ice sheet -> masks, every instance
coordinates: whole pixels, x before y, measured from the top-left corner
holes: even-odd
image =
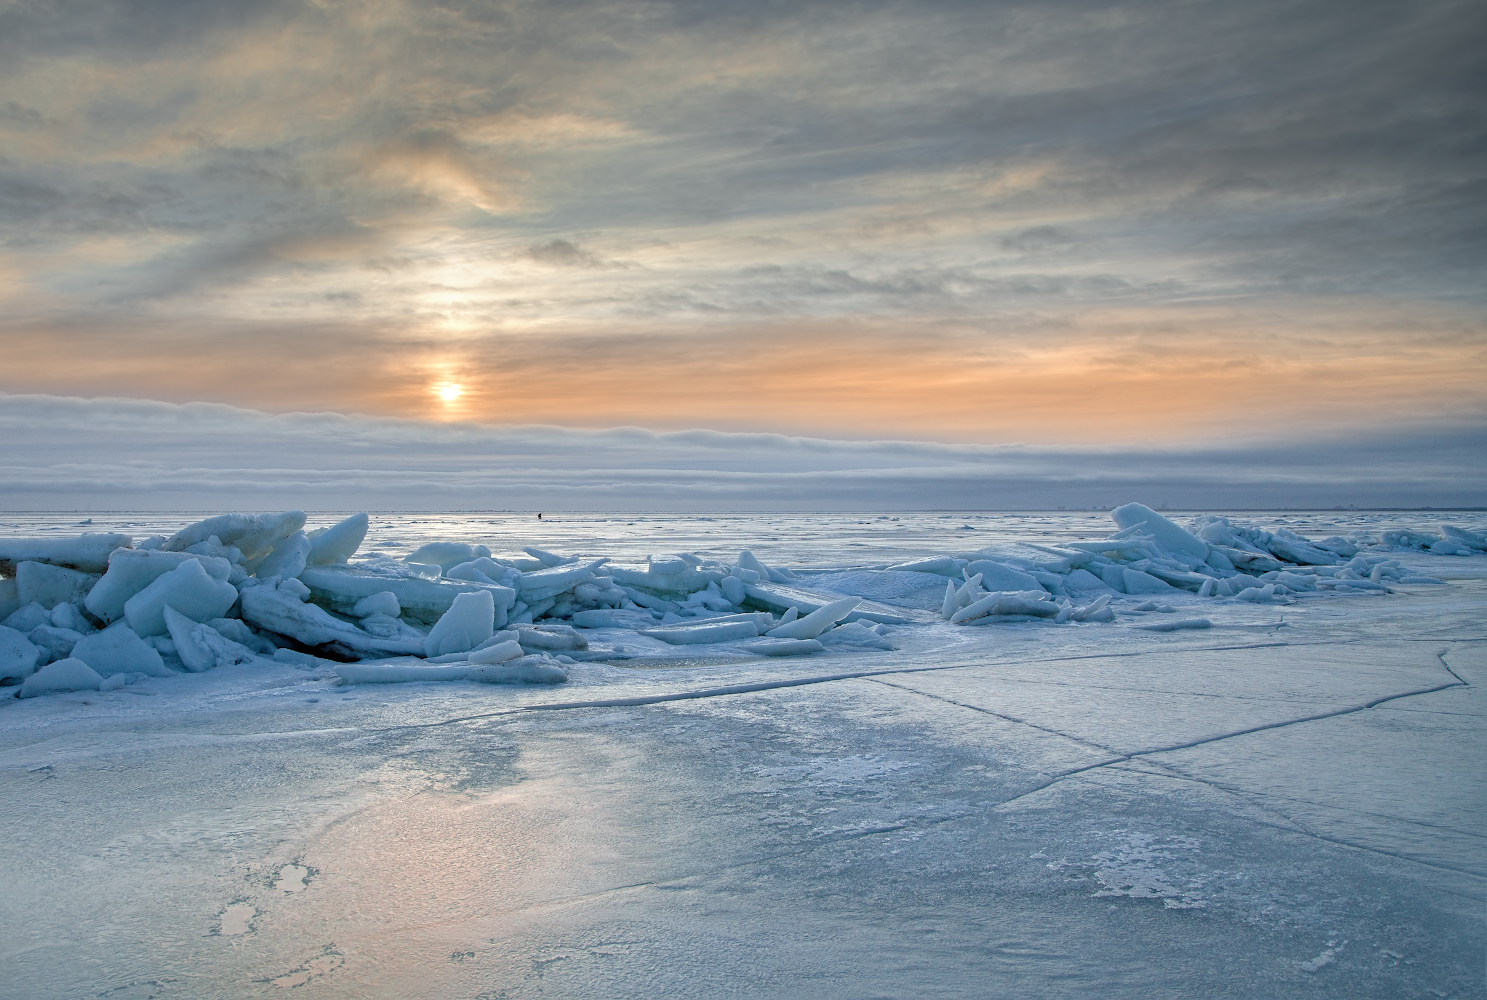
[[[295,990],[302,996],[956,996],[1482,996],[1484,866],[1481,685],[1487,682],[1487,583],[1476,559],[1418,554],[1405,561],[1448,582],[1361,596],[1317,595],[1283,607],[1216,601],[1185,592],[1156,600],[1176,610],[1136,612],[1140,599],[1117,594],[1112,625],[894,626],[892,652],[830,647],[800,660],[667,647],[669,659],[571,663],[566,686],[534,688],[473,683],[343,685],[334,664],[305,655],[0,705],[0,832],[15,858],[0,903],[7,988],[20,996],[231,997]],[[735,555],[748,546],[768,565],[807,570],[889,565],[953,548],[923,525],[922,552],[890,535],[881,549],[849,542],[897,529],[840,518],[841,535],[769,549],[742,520],[701,541],[702,520],[670,525],[635,551]],[[560,552],[620,551],[631,536],[578,543],[548,535],[528,539]],[[404,524],[399,555],[451,530],[449,522]],[[1152,634],[1137,626],[1200,616],[1213,628]],[[591,649],[632,632],[594,629]],[[365,548],[391,533],[377,514]]]

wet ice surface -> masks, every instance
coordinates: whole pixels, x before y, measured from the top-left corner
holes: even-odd
[[[563,688],[536,690],[460,683],[338,687],[328,671],[263,664],[0,706],[0,821],[8,848],[0,994],[31,997],[315,997],[1000,996],[1483,997],[1484,785],[1487,581],[1477,560],[1410,555],[1408,563],[1449,581],[1383,596],[1315,597],[1284,607],[1200,604],[1216,627],[1205,632],[1143,633],[1134,614],[1111,626],[932,626],[896,631],[897,652],[837,653],[797,662],[674,661],[662,669],[579,663]],[[1011,522],[990,517],[655,519],[545,523],[539,535],[531,518],[469,518],[468,538],[610,553],[743,548],[793,567],[879,565],[969,546],[951,533],[1084,538],[1109,524],[1096,513]],[[376,519],[368,545],[410,548],[453,522],[415,515]],[[1381,516],[1328,513],[1288,523],[1302,535],[1332,534],[1322,520]],[[1178,614],[1196,613],[1200,598],[1177,596]],[[27,534],[66,519],[3,526]]]

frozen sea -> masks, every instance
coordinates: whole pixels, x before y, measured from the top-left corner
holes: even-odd
[[[1391,595],[1311,595],[1284,607],[1177,597],[1169,602],[1214,621],[1205,632],[1148,633],[1126,599],[1114,624],[901,627],[895,651],[840,651],[797,660],[702,658],[577,664],[562,687],[522,688],[466,683],[340,686],[328,670],[270,663],[0,704],[0,832],[7,846],[0,906],[0,997],[389,997],[1487,997],[1487,705],[1487,557],[1400,556],[1447,585],[1401,585]],[[768,515],[374,515],[365,548],[401,555],[434,538],[642,561],[656,551],[734,558],[742,547],[799,573],[884,565],[1002,542],[1099,538],[1113,527],[1104,512],[1032,514]],[[1233,515],[1311,537],[1449,522],[1481,532],[1487,515],[1332,512]],[[170,533],[196,515],[0,515],[0,536],[111,530]]]

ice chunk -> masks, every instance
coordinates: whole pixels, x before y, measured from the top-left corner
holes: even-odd
[[[1290,603],[1284,596],[1277,596],[1275,584],[1267,584],[1262,587],[1252,587],[1244,589],[1234,595],[1236,600],[1254,603]]]
[[[130,547],[132,540],[129,535],[110,533],[86,533],[74,538],[0,538],[0,570],[14,575],[17,563],[29,561],[65,567],[89,573],[102,573],[106,568],[110,553],[116,549]]]
[[[961,587],[956,590],[952,603],[951,615],[943,615],[948,619],[955,611],[972,603],[982,596],[984,592],[981,587],[983,576],[980,572],[973,576],[969,576]]]
[[[391,593],[396,597],[402,614],[427,623],[437,622],[460,594],[484,590],[489,591],[497,608],[509,608],[516,602],[516,593],[512,588],[472,582],[430,580],[418,575],[414,564],[381,563],[350,566],[309,566],[299,575],[299,581],[309,587],[313,599],[343,613],[352,613],[359,600],[384,592]]]
[[[34,671],[40,655],[40,650],[26,638],[24,634],[12,628],[0,626],[0,679],[25,678]]]
[[[966,560],[947,557],[939,557],[898,564],[887,567],[888,571],[907,571],[927,573],[951,577],[960,577],[962,570],[968,565]]]
[[[1211,545],[1209,555],[1205,561],[1209,567],[1222,573],[1233,572],[1235,568],[1234,564],[1224,552],[1222,548],[1216,545]]]
[[[555,623],[545,623],[541,625],[526,625],[517,629],[520,644],[526,650],[567,651],[588,649],[587,639],[573,627]]]
[[[1104,593],[1111,589],[1102,579],[1083,567],[1071,571],[1065,579],[1063,587],[1070,594]]]
[[[352,624],[336,618],[318,606],[305,603],[277,588],[264,585],[244,586],[240,596],[243,618],[259,628],[293,638],[306,645],[314,647],[326,647],[326,651],[340,655],[355,654],[425,654],[424,637],[410,638],[379,638]]]
[[[432,656],[467,651],[491,637],[494,631],[495,604],[490,593],[484,590],[461,594],[456,597],[448,611],[440,618],[425,640],[425,655]]]
[[[1114,619],[1112,611],[1109,618],[1095,618],[1106,610],[1111,597],[1107,594],[1100,597],[1090,604],[1084,607],[1074,609],[1071,614],[1072,620],[1079,621],[1093,620],[1097,621]]]
[[[297,531],[287,537],[277,542],[271,552],[257,560],[250,561],[245,567],[262,580],[275,577],[283,579],[297,578],[303,572],[312,544],[303,531]]]
[[[234,567],[225,557],[195,556],[185,553],[130,549],[115,550],[108,560],[107,571],[88,594],[84,604],[88,611],[106,623],[116,621],[123,617],[126,602],[158,578],[189,560],[195,559],[209,575],[218,580],[228,581]]]
[[[16,565],[16,580],[18,595],[22,605],[35,602],[49,609],[60,603],[82,604],[91,589],[100,579],[100,575],[81,572],[63,567],[31,561],[23,561]]]
[[[1176,589],[1166,582],[1148,573],[1127,567],[1123,567],[1121,571],[1125,594],[1153,594],[1170,593]]]
[[[605,570],[615,582],[623,587],[639,587],[672,595],[691,594],[725,578],[729,574],[720,568],[689,568],[679,574],[652,574],[649,569],[642,571],[628,569],[621,567],[609,567]]]
[[[672,555],[650,555],[648,562],[648,571],[651,575],[666,576],[673,576],[686,572],[690,565],[678,556]]]
[[[1267,582],[1274,582],[1282,585],[1292,591],[1311,591],[1316,590],[1316,577],[1312,575],[1285,571],[1274,571],[1266,574],[1263,579]]]
[[[396,619],[401,613],[401,608],[395,594],[389,591],[383,591],[364,598],[356,602],[352,609],[352,614],[359,619],[375,614],[385,615]]]
[[[1305,565],[1332,565],[1338,563],[1339,559],[1335,554],[1312,545],[1307,540],[1288,531],[1281,529],[1276,531],[1268,541],[1267,547],[1275,555],[1290,562]]]
[[[961,605],[958,589],[954,580],[948,580],[946,586],[945,593],[940,612],[942,618],[948,620],[951,616]]]
[[[3,621],[18,610],[23,604],[19,597],[19,592],[15,579],[0,579],[0,621]]]
[[[548,598],[572,589],[577,584],[592,579],[596,570],[609,560],[601,559],[585,564],[571,564],[523,574],[517,588],[517,597],[528,604]]]
[[[102,631],[86,636],[79,640],[72,652],[73,657],[83,661],[104,677],[119,674],[143,673],[152,676],[172,676],[173,672],[166,667],[158,651],[143,640],[126,623],[120,622]]]
[[[32,602],[20,608],[7,617],[2,624],[19,632],[28,633],[34,629],[51,623],[50,613],[39,604]]]
[[[1230,562],[1233,568],[1243,571],[1256,572],[1264,572],[1283,569],[1287,565],[1268,553],[1256,553],[1245,550],[1220,546],[1215,546]]]
[[[802,612],[812,612],[839,599],[837,595],[816,592],[794,585],[761,583],[746,586],[748,597],[760,605],[783,613],[793,607]],[[927,623],[936,619],[934,613],[892,607],[869,600],[862,601],[848,617],[847,621],[864,620],[888,624]]]
[[[722,596],[734,606],[741,606],[747,596],[744,580],[731,576],[726,578],[718,585]]]
[[[1442,525],[1440,529],[1442,538],[1477,551],[1487,551],[1487,535],[1472,532],[1450,525]]]
[[[178,655],[186,669],[201,672],[217,667],[253,662],[257,658],[254,651],[225,637],[210,626],[195,622],[166,605],[162,612]]]
[[[705,623],[698,625],[686,625],[669,628],[639,629],[640,634],[674,645],[719,643],[757,637],[759,633],[757,625],[746,620],[720,623]]]
[[[1131,503],[1111,510],[1111,517],[1120,528],[1127,530],[1139,527],[1142,532],[1152,536],[1161,547],[1174,554],[1185,554],[1201,561],[1206,559],[1209,551],[1206,543],[1156,511],[1139,503]]]
[[[1331,536],[1311,543],[1317,547],[1328,551],[1345,559],[1355,556],[1359,550],[1358,546],[1347,539],[1340,536]]]
[[[498,663],[472,664],[469,675],[469,680],[491,684],[544,684],[563,683],[568,680],[568,671],[561,663],[542,655],[527,655],[519,658]]]
[[[224,559],[233,564],[241,564],[244,558],[241,550],[234,546],[228,546],[221,543],[220,539],[215,536],[211,536],[204,541],[196,543],[183,550],[186,554],[206,556]]]
[[[594,629],[604,628],[635,629],[654,626],[656,619],[649,611],[620,609],[591,609],[574,612],[571,618],[572,623],[578,627]]]
[[[772,581],[778,583],[790,583],[796,579],[793,573],[786,570],[771,568],[758,559],[750,550],[742,550],[736,564],[741,568],[750,569],[759,573],[762,581]]]
[[[245,560],[252,560],[270,552],[278,542],[300,530],[305,524],[305,514],[301,511],[288,511],[276,514],[223,514],[196,523],[180,530],[166,541],[163,547],[166,551],[182,551],[213,536],[217,537],[221,544],[233,546],[241,550]]]
[[[276,647],[255,635],[250,627],[240,619],[228,618],[215,618],[202,623],[216,631],[225,638],[258,652],[271,655]]]
[[[59,603],[52,608],[50,614],[51,624],[56,627],[70,629],[84,635],[95,631],[95,627],[78,608],[74,603]]]
[[[129,681],[128,675],[122,674],[115,674],[103,678],[100,687],[100,691],[109,691],[122,689]]]
[[[1206,629],[1211,627],[1211,622],[1204,618],[1194,618],[1171,621],[1159,622],[1134,626],[1134,628],[1154,632],[1169,632],[1183,630]]]
[[[968,573],[980,574],[982,578],[982,586],[989,591],[1028,591],[1042,588],[1040,580],[1028,573],[1001,562],[983,559],[970,562],[963,570]]]
[[[577,557],[565,557],[533,547],[524,547],[523,551],[540,562],[545,567],[551,568],[571,564],[578,561]]]
[[[131,628],[141,636],[163,635],[167,630],[163,609],[168,605],[195,622],[223,616],[238,599],[238,591],[232,585],[209,575],[198,559],[206,557],[193,557],[155,579],[145,588],[125,602],[125,615]]]
[[[832,626],[846,618],[862,602],[861,598],[849,597],[825,605],[794,621],[781,624],[765,633],[772,638],[805,639],[813,639]]]
[[[100,689],[103,678],[87,664],[77,658],[65,658],[43,667],[26,678],[21,687],[20,697],[27,698],[47,693]]]
[[[361,619],[360,625],[363,630],[374,637],[384,639],[406,639],[415,640],[421,644],[426,633],[411,626],[398,618],[383,614],[370,614]]]
[[[884,650],[892,650],[896,648],[890,641],[874,632],[860,622],[853,622],[838,625],[820,634],[816,640],[825,645],[847,645]]]
[[[363,512],[355,514],[314,535],[306,561],[310,565],[344,564],[359,549],[369,529],[369,515]]]
[[[65,659],[71,655],[76,643],[84,636],[73,630],[47,625],[35,628],[28,634],[28,638],[41,652],[44,659],[48,661]]]
[[[507,640],[491,645],[484,645],[469,654],[468,661],[473,664],[481,664],[498,663],[518,658],[524,655],[524,648],[515,640]]]
[[[277,589],[282,592],[302,601],[310,599],[311,594],[308,587],[295,578],[283,580],[277,584]]]
[[[766,656],[792,656],[824,651],[826,646],[817,639],[788,639],[764,638],[755,642],[743,643],[740,648],[746,651]]]
[[[1161,564],[1154,560],[1149,560],[1140,570],[1176,588],[1186,589],[1195,592],[1201,589],[1202,585],[1212,577]]]
[[[1050,599],[1041,589],[1011,594],[996,592],[956,612],[950,620],[955,624],[971,622],[984,617],[1007,616],[1029,616],[1043,618],[1055,618],[1060,612],[1062,607]]]
[[[422,546],[404,559],[405,562],[437,565],[444,569],[478,558],[491,556],[490,550],[484,546],[473,546],[467,543],[451,542],[434,542]]]

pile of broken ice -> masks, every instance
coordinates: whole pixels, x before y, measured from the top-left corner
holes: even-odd
[[[1172,611],[1154,599],[1187,590],[1201,597],[1281,604],[1309,591],[1388,592],[1391,583],[1439,583],[1408,571],[1391,553],[1409,551],[1461,556],[1487,551],[1487,537],[1445,525],[1438,534],[1393,529],[1376,536],[1309,540],[1284,529],[1271,532],[1207,515],[1194,519],[1192,532],[1138,503],[1111,512],[1119,530],[1105,539],[1054,546],[1026,545],[818,577],[816,587],[787,569],[768,567],[745,549],[731,565],[687,553],[651,557],[645,566],[626,567],[528,548],[514,557],[457,541],[427,544],[400,560],[376,551],[354,561],[370,525],[366,513],[306,533],[304,513],[224,514],[136,544],[127,534],[89,533],[73,538],[0,538],[0,682],[25,697],[52,691],[114,689],[142,678],[271,660],[311,664],[330,660],[345,683],[464,679],[492,683],[561,683],[578,660],[622,660],[638,653],[631,645],[710,646],[735,654],[787,656],[826,652],[828,648],[891,649],[893,628],[938,620],[930,613],[841,592],[856,584],[948,578],[937,617],[956,625],[1114,622],[1117,594],[1150,597],[1127,611]],[[1192,618],[1136,627],[1165,631],[1209,627],[1208,619]]]

